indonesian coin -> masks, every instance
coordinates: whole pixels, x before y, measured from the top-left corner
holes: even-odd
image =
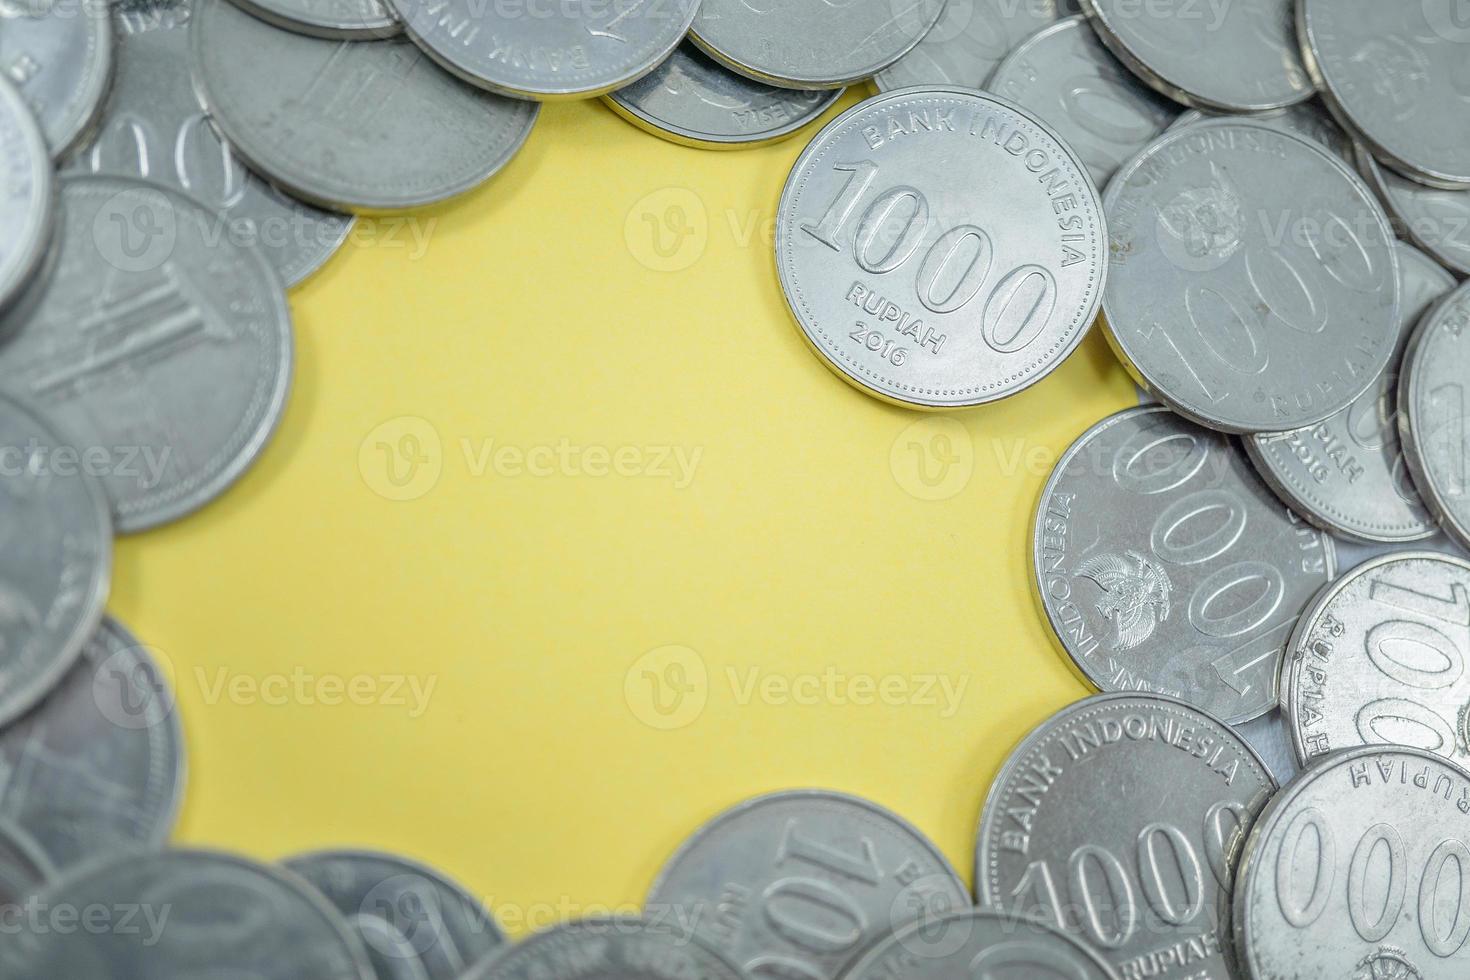
[[[799,89],[838,89],[866,79],[889,67],[914,48],[937,23],[945,5],[944,0],[810,0],[798,3],[771,3],[764,0],[703,0],[693,23],[691,37],[705,51],[736,72],[770,84]]]
[[[0,923],[13,923],[27,899],[35,895],[56,872],[36,843],[21,828],[0,819]]]
[[[378,980],[456,980],[502,945],[504,937],[491,916],[473,895],[435,870],[397,856],[363,851],[322,851],[285,860],[285,866],[314,885],[344,917],[363,942]]]
[[[51,158],[45,139],[28,106],[17,90],[0,73],[0,309],[8,306],[29,283],[46,256],[52,231],[55,190]]]
[[[1447,532],[1463,546],[1470,547],[1470,440],[1467,436],[1466,384],[1470,382],[1470,284],[1464,284],[1427,314],[1410,341],[1401,369],[1399,393],[1399,430],[1414,483]]]
[[[354,219],[312,207],[285,195],[250,172],[222,142],[198,102],[189,70],[188,27],[192,10],[191,0],[117,0],[113,8],[117,42],[117,78],[97,135],[71,163],[69,170],[145,178],[186,192],[222,214],[220,230],[233,241],[259,245],[288,286],[300,282],[326,262],[345,241]]]
[[[86,3],[63,0],[12,0],[0,8],[0,74],[16,84],[38,120],[53,157],[60,158],[69,152],[94,124],[107,94],[113,70],[113,35],[107,17]]]
[[[1085,945],[1046,924],[1023,920],[988,910],[976,909],[909,925],[879,941],[845,976],[843,980],[954,980],[959,977],[997,978],[1010,977],[1044,980],[1117,980],[1117,976],[1100,956]]]
[[[933,844],[901,817],[865,800],[824,790],[781,792],[752,799],[720,815],[691,837],[663,868],[647,896],[646,906],[679,922],[691,922],[695,934],[754,976],[774,963],[785,963],[787,974],[819,980],[833,980],[876,940],[899,927],[970,907],[970,900],[955,872]]]
[[[780,202],[775,245],[780,281],[799,328],[827,366],[861,391],[904,407],[954,408],[983,404],[1015,393],[1043,378],[1077,347],[1095,318],[1107,274],[1106,229],[1097,193],[1079,157],[1045,124],[1006,100],[957,87],[882,94],[849,110],[823,129],[795,164]]]
[[[1470,276],[1470,191],[1442,190],[1410,180],[1378,164],[1371,154],[1359,148],[1355,157],[1360,170],[1383,202],[1400,235],[1413,242],[1448,268],[1461,276]]]
[[[1100,37],[1139,77],[1165,95],[1189,106],[1238,113],[1277,109],[1312,97],[1313,85],[1299,57],[1292,21],[1292,0],[1241,0],[1225,3],[1140,3],[1135,0],[1083,0],[1083,8],[1093,21]]]
[[[1310,100],[1284,109],[1233,117],[1237,121],[1247,121],[1270,127],[1314,141],[1326,147],[1344,161],[1354,162],[1354,144],[1319,100]],[[1169,129],[1183,128],[1206,120],[1222,118],[1222,114],[1194,109],[1190,109],[1180,114]]]
[[[1385,3],[1375,0],[1300,0],[1297,10],[1298,30],[1306,63],[1324,98],[1349,129],[1365,140],[1377,156],[1421,183],[1452,189],[1470,189],[1470,28],[1455,0],[1425,0]]]
[[[605,97],[607,102],[619,115],[650,133],[679,144],[712,149],[741,148],[766,144],[790,137],[815,120],[841,97],[843,90],[812,92],[779,88],[754,81],[723,68],[691,44],[683,44],[653,72],[638,81]]]
[[[1292,780],[1300,771],[1283,711],[1278,708],[1252,721],[1233,726],[1242,739],[1254,749],[1278,783],[1284,785]]]
[[[514,156],[529,134],[539,110],[535,104],[505,98],[471,87],[446,74],[406,39],[337,43],[280,30],[242,11],[226,0],[196,0],[190,38],[194,78],[215,122],[241,158],[298,197],[337,210],[387,212],[414,209],[455,197],[485,182]]]
[[[101,619],[109,588],[112,557],[112,534],[106,499],[99,484],[81,468],[78,450],[37,408],[0,392],[0,730],[5,728],[54,689],[78,659]],[[0,771],[0,797],[8,783]]]
[[[1102,44],[1083,16],[1068,18],[1031,36],[1010,54],[991,77],[986,89],[1033,111],[1056,130],[1086,164],[1096,185],[1104,188],[1118,167],[1137,154],[1178,116],[1178,106],[1139,83]]]
[[[1000,63],[1014,47],[1033,33],[1055,22],[1061,17],[1080,12],[1076,0],[948,0],[937,23],[911,51],[891,66],[878,73],[874,79],[881,92],[917,85],[937,85],[982,88]]]
[[[229,241],[216,214],[175,190],[127,177],[73,176],[63,180],[59,257],[43,294],[0,351],[0,370],[8,384],[43,408],[69,434],[88,469],[99,474],[120,532],[140,531],[182,517],[220,495],[252,465],[271,437],[284,410],[292,372],[292,322],[280,281],[261,250]]]
[[[1104,308],[1109,339],[1122,360],[1150,393],[1184,416],[1211,428],[1238,433],[1279,432],[1311,426],[1346,408],[1376,380],[1396,350],[1401,311],[1395,240],[1379,203],[1348,165],[1319,144],[1258,123],[1210,120],[1165,134],[1121,169],[1107,188],[1105,203],[1111,234],[1111,266]]]
[[[257,17],[284,29],[321,38],[339,40],[379,39],[389,37],[402,32],[402,25],[385,0],[234,0]]]
[[[464,980],[746,980],[742,972],[704,944],[667,929],[656,920],[612,917],[580,920],[556,926],[507,947],[467,974]]]
[[[1250,835],[1242,863],[1233,919],[1240,956],[1251,977],[1301,980],[1455,980],[1470,973],[1470,850],[1464,841],[1470,812],[1470,775],[1431,753],[1402,747],[1365,747],[1333,755],[1308,770],[1271,801]]]
[[[1098,951],[1122,977],[1160,976],[1172,972],[1201,980],[1230,980],[1229,900],[1243,836],[1277,787],[1258,757],[1228,726],[1182,703],[1151,695],[1111,694],[1084,700],[1051,717],[1020,743],[992,784],[981,818],[976,877],[981,906],[1047,922]]]
[[[1455,280],[1431,259],[1406,244],[1397,245],[1403,310],[1399,349],[1377,381],[1344,410],[1313,427],[1281,435],[1247,437],[1243,444],[1261,476],[1288,505],[1318,528],[1359,543],[1395,543],[1419,540],[1432,536],[1439,528],[1414,486],[1403,456],[1397,425],[1398,368],[1404,345],[1426,310],[1456,286]]]
[[[1335,572],[1335,549],[1327,536],[1303,523],[1270,493],[1232,442],[1155,405],[1121,411],[1090,428],[1063,454],[1042,493],[1033,530],[1032,567],[1045,615],[1061,647],[1089,683],[1104,691],[1148,691],[1178,697],[1236,724],[1261,716],[1277,704],[1280,663],[1300,611]]]

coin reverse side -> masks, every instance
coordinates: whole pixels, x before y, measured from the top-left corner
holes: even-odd
[[[1470,443],[1466,430],[1469,414],[1464,391],[1470,372],[1470,284],[1465,284],[1444,299],[1424,317],[1404,356],[1399,389],[1399,428],[1414,483],[1446,531],[1463,546],[1470,547]]]

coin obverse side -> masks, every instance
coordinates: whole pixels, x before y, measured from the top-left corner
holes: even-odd
[[[1353,142],[1322,103],[1315,99],[1283,109],[1245,115],[1228,115],[1193,109],[1184,112],[1167,128],[1171,131],[1205,121],[1226,118],[1254,123],[1272,128],[1313,141],[1327,148],[1344,161],[1355,162]]]
[[[1044,613],[1058,642],[1078,672],[1102,691],[1147,691],[1178,697],[1236,724],[1264,715],[1277,704],[1280,663],[1300,611],[1336,573],[1335,548],[1327,536],[1303,522],[1273,496],[1230,440],[1192,424],[1158,405],[1125,410],[1093,426],[1064,453],[1042,492],[1032,533],[1032,570]]]
[[[1456,286],[1455,279],[1434,261],[1407,244],[1398,244],[1403,313],[1399,349],[1379,379],[1346,409],[1315,426],[1283,435],[1246,437],[1242,442],[1259,473],[1286,503],[1315,526],[1349,540],[1367,544],[1411,542],[1432,536],[1439,528],[1414,487],[1403,454],[1397,424],[1398,371],[1404,346],[1426,310]]]
[[[391,212],[417,208],[458,196],[484,183],[513,157],[527,138],[538,114],[537,104],[498,96],[467,85],[441,70],[408,39],[336,43],[280,30],[236,8],[227,0],[196,0],[190,36],[192,66],[199,92],[213,119],[242,159],[296,196],[325,208],[358,212]]]
[[[691,44],[686,42],[648,76],[605,97],[607,102],[619,115],[648,132],[675,143],[709,149],[731,149],[764,145],[791,137],[820,116],[842,96],[844,90],[813,92],[779,88],[750,80],[719,65]]]
[[[829,368],[864,393],[908,408],[960,408],[1016,394],[1056,368],[1082,341],[1099,307],[1107,273],[1105,225],[1096,190],[1080,159],[1042,122],[1003,99],[970,90],[947,88],[882,94],[847,111],[821,131],[798,160],[787,182],[778,211],[776,241],[778,272],[788,303],[803,334]]]
[[[686,934],[670,932],[651,919],[609,917],[578,920],[550,928],[504,948],[466,975],[465,980],[697,980],[745,980],[741,971],[709,947]]]
[[[9,306],[29,283],[45,258],[52,234],[55,188],[51,156],[43,135],[23,96],[0,74],[0,311]]]
[[[233,0],[258,18],[286,30],[332,40],[367,40],[387,38],[402,32],[403,26],[384,0]]]
[[[970,907],[962,882],[936,847],[904,819],[866,800],[827,791],[809,790],[778,793],[749,800],[718,816],[689,839],[667,862],[648,893],[645,907],[693,924],[694,934],[748,972],[776,960],[788,964],[790,975],[833,980],[876,939],[912,921]],[[839,910],[841,928],[816,908]]]
[[[1470,282],[1443,299],[1427,314],[1412,337],[1403,361],[1399,385],[1399,430],[1413,482],[1447,533],[1464,547],[1470,547],[1470,441],[1467,437],[1466,383],[1470,375]]]
[[[1465,843],[1470,817],[1470,775],[1431,753],[1400,747],[1362,747],[1325,758],[1282,791],[1260,817],[1246,844],[1235,900],[1234,926],[1241,959],[1252,977],[1300,980],[1454,980],[1470,973],[1470,876],[1470,850]]]
[[[1174,952],[1174,966],[1201,980],[1229,980],[1229,900],[1243,836],[1277,787],[1257,755],[1225,724],[1181,702],[1152,695],[1110,694],[1084,700],[1051,717],[1019,744],[993,782],[980,822],[976,878],[980,906],[1047,922],[1098,951],[1122,977],[1157,975],[1167,968],[1164,950]]]
[[[1236,433],[1283,432],[1316,424],[1347,407],[1375,381],[1395,352],[1400,322],[1399,274],[1393,233],[1377,200],[1347,164],[1319,144],[1258,123],[1209,120],[1165,134],[1117,173],[1105,195],[1112,258],[1104,307],[1107,336],[1125,365],[1148,391],[1185,417],[1214,429]]]
[[[89,9],[67,8],[53,0],[28,0],[0,9],[0,72],[16,84],[39,123],[53,158],[61,159],[90,131],[107,96],[113,69],[113,36],[106,18]]]
[[[1016,46],[1032,34],[1064,17],[1081,11],[1075,0],[948,0],[938,22],[912,50],[891,66],[873,78],[879,90],[885,92],[916,85],[958,86],[977,89],[983,88],[997,67]]]
[[[1297,7],[1298,34],[1306,65],[1324,98],[1345,127],[1365,140],[1374,154],[1415,181],[1447,189],[1470,189],[1470,28],[1455,0],[1417,0],[1384,4],[1378,0],[1300,0]]]
[[[1408,179],[1379,164],[1368,151],[1358,147],[1354,157],[1358,167],[1383,202],[1399,234],[1430,254],[1447,268],[1461,276],[1470,276],[1470,191],[1437,189]]]

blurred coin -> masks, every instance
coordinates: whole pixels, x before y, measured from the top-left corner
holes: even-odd
[[[1131,372],[1159,399],[1192,420],[1226,432],[1281,432],[1313,425],[1347,407],[1374,382],[1394,354],[1401,309],[1394,237],[1378,202],[1349,166],[1320,145],[1260,124],[1221,119],[1201,122],[1166,134],[1118,172],[1105,195],[1112,259],[1104,305],[1109,338]]]
[[[6,151],[0,154],[0,309],[10,305],[30,282],[45,258],[51,235],[55,192],[51,158],[45,139],[28,106],[18,91],[0,73],[0,146]]]
[[[937,23],[911,51],[891,66],[878,73],[874,80],[879,90],[884,92],[915,85],[933,85],[984,88],[995,69],[1014,47],[1033,33],[1053,23],[1061,17],[1081,11],[1076,0],[948,0]]]
[[[234,0],[258,18],[287,30],[326,39],[341,40],[386,38],[402,32],[402,24],[384,0]]]
[[[1084,11],[1091,17],[1101,39],[1141,78],[1165,95],[1189,106],[1238,113],[1280,108],[1307,99],[1313,94],[1312,84],[1300,60],[1291,22],[1292,0],[1249,0],[1233,3],[1186,3],[1142,4],[1134,0],[1083,0]]]
[[[1074,350],[1092,324],[1107,274],[1106,229],[1094,186],[1077,156],[1047,126],[1006,100],[959,88],[902,91],[875,97],[849,110],[820,132],[791,170],[778,210],[776,247],[780,279],[791,310],[806,338],[831,370],[866,394],[907,407],[955,408],[983,404],[1015,393],[1043,378]]]
[[[117,0],[113,6],[117,37],[117,78],[98,134],[68,168],[74,171],[146,178],[186,192],[224,215],[222,230],[233,242],[257,244],[288,285],[297,284],[319,268],[344,242],[354,221],[348,216],[317,209],[287,196],[251,173],[221,141],[198,102],[189,70],[188,26],[192,9],[191,0]]]
[[[57,420],[105,486],[119,531],[139,531],[182,517],[214,499],[238,479],[264,450],[284,410],[292,369],[292,322],[280,282],[261,250],[232,243],[222,229],[222,218],[175,190],[128,177],[72,176],[62,181],[60,255],[39,302],[21,318],[14,337],[0,349],[0,374]]]
[[[504,98],[470,87],[443,72],[407,40],[333,42],[281,31],[222,0],[197,0],[190,37],[194,76],[215,122],[241,157],[292,193],[325,207],[353,211],[393,211],[417,208],[457,196],[483,183],[513,157],[528,135],[539,111],[534,104]]]
[[[36,843],[20,827],[0,819],[0,923],[9,924],[15,922],[19,906],[38,891],[54,874],[54,868]]]
[[[936,847],[904,819],[866,800],[827,791],[806,790],[777,793],[749,800],[721,814],[696,833],[668,860],[649,892],[645,907],[680,923],[689,923],[695,934],[755,976],[765,963],[786,962],[790,975],[826,980],[836,977],[875,940],[900,926],[967,908],[971,904],[960,880]],[[817,908],[848,911],[841,919],[811,918]]]
[[[301,855],[283,862],[287,868],[309,881],[338,909],[361,938],[378,980],[456,980],[505,942],[503,935],[491,916],[474,896],[430,867],[396,856],[366,851],[322,851]]]
[[[704,148],[741,148],[760,145],[788,138],[819,117],[842,96],[843,90],[807,92],[779,88],[754,81],[723,68],[691,44],[683,44],[653,72],[638,81],[607,96],[606,101],[619,115],[646,131],[676,143]]]
[[[1427,314],[1413,336],[1403,360],[1398,397],[1400,434],[1414,484],[1448,533],[1464,547],[1470,547],[1470,439],[1467,435],[1466,385],[1470,382],[1470,284],[1464,284]]]
[[[1353,143],[1320,101],[1313,99],[1284,109],[1241,116],[1231,116],[1195,109],[1187,110],[1179,115],[1169,129],[1177,129],[1210,119],[1233,118],[1237,121],[1247,121],[1270,127],[1317,142],[1345,161],[1354,162]]]
[[[1086,165],[1097,186],[1104,187],[1120,165],[1141,150],[1178,115],[1178,107],[1138,82],[1105,48],[1082,16],[1066,19],[1035,34],[1016,48],[995,71],[986,88],[1036,113],[1066,140]]]
[[[1060,645],[1087,680],[1103,691],[1150,691],[1178,697],[1236,724],[1263,715],[1276,705],[1281,658],[1300,610],[1335,573],[1335,553],[1330,539],[1300,521],[1270,494],[1232,442],[1157,406],[1129,409],[1103,420],[1081,436],[1061,458],[1043,492],[1034,524],[1032,566],[1044,611]]]
[[[1450,189],[1470,189],[1470,27],[1458,0],[1414,0],[1386,3],[1376,0],[1300,0],[1297,9],[1298,31],[1306,64],[1328,104],[1350,130],[1365,140],[1377,156],[1419,182]]]
[[[1282,435],[1246,437],[1244,447],[1260,473],[1282,499],[1315,526],[1359,543],[1393,543],[1420,540],[1433,535],[1439,527],[1416,491],[1404,460],[1396,422],[1398,371],[1404,345],[1427,308],[1455,287],[1455,280],[1434,261],[1406,244],[1397,244],[1402,300],[1400,347],[1379,379],[1347,408],[1315,426]]]
[[[65,156],[93,126],[107,93],[113,70],[113,37],[105,6],[84,1],[66,3],[61,0],[13,0],[0,7],[0,73],[16,84],[40,125],[54,158]]]
[[[1263,813],[1247,843],[1236,894],[1234,922],[1240,956],[1251,977],[1302,980],[1449,980],[1470,974],[1470,851],[1464,843],[1466,816],[1470,811],[1470,778],[1462,770],[1429,753],[1403,748],[1359,748],[1324,759],[1283,790]]]
[[[1041,922],[1022,920],[995,911],[975,909],[909,925],[883,938],[845,975],[843,980],[954,980],[961,977],[1013,977],[1034,980],[1061,978],[1068,980],[1117,980],[1104,959],[1086,945]]]
[[[872,77],[912,50],[939,20],[945,0],[811,0],[799,3],[755,3],[744,0],[703,0],[693,23],[691,38],[711,56],[736,72],[770,84],[799,89],[841,88]]]
[[[1470,191],[1441,190],[1410,180],[1378,164],[1371,154],[1359,147],[1354,156],[1360,170],[1383,202],[1399,233],[1423,249],[1449,269],[1462,276],[1470,276]]]
[[[744,980],[744,974],[716,952],[654,916],[641,919],[612,917],[586,919],[559,925],[506,947],[466,975],[465,980],[553,980],[575,977],[585,980]]]

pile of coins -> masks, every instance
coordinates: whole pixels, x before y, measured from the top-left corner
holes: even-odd
[[[1470,516],[1466,389],[1469,370],[1470,180],[1470,10],[1462,0],[1081,0],[818,0],[778,5],[740,0],[432,0],[115,0],[111,7],[25,0],[0,12],[0,537],[0,977],[17,978],[352,980],[1065,978],[1069,980],[1424,980],[1470,976]],[[127,628],[104,616],[114,536],[179,520],[223,493],[263,451],[288,401],[294,341],[285,290],[318,269],[348,237],[355,215],[421,209],[486,183],[523,145],[545,100],[596,98],[658,137],[700,148],[748,147],[793,136],[869,79],[880,91],[823,127],[797,161],[778,206],[775,271],[800,331],[830,370],[864,393],[910,409],[971,408],[1015,394],[1047,376],[1098,322],[1146,403],[1097,422],[1063,455],[1043,490],[1029,542],[1039,606],[1064,656],[1098,693],[1047,719],[1018,745],[990,787],[977,830],[973,897],[935,846],[889,809],[832,791],[794,790],[754,799],[716,817],[668,860],[638,916],[588,917],[507,944],[491,910],[440,872],[393,855],[333,850],[266,865],[228,854],[167,848],[183,782],[185,748],[166,680]],[[135,447],[125,466],[99,447]]]

